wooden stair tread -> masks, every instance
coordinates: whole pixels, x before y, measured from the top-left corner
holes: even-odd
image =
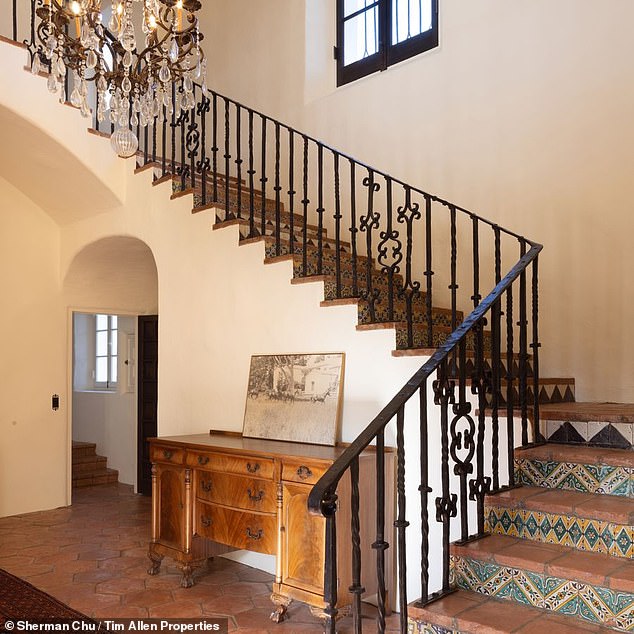
[[[407,608],[410,618],[423,623],[433,623],[454,632],[461,632],[471,634],[493,634],[511,632],[518,634],[542,634],[549,632],[560,634],[606,634],[615,631],[609,628],[582,621],[574,617],[555,614],[536,608],[509,601],[505,601],[489,597],[476,593],[459,590],[436,601],[422,608],[412,604]]]
[[[561,403],[545,405],[540,409],[540,419],[545,420],[591,422],[634,423],[634,404],[624,403],[573,402],[575,403]]]
[[[547,461],[552,462],[561,462],[590,465],[600,465],[619,466],[634,469],[634,451],[627,449],[605,448],[595,446],[548,443],[526,448],[516,448],[515,453],[515,459]]]
[[[599,494],[538,487],[520,487],[487,496],[486,504],[490,506],[517,509],[524,509],[556,514],[573,515],[577,517],[599,521],[605,521],[622,525],[634,525],[634,506],[630,498]]]

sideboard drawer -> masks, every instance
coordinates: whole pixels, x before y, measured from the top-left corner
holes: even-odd
[[[151,462],[159,462],[173,464],[183,464],[184,460],[185,452],[182,448],[165,445],[159,445],[151,444],[150,458]]]
[[[272,513],[276,513],[276,494],[277,488],[274,481],[251,478],[237,475],[230,475],[222,473],[196,470],[196,497],[206,501],[247,510]]]
[[[316,464],[308,462],[292,461],[284,461],[282,468],[282,480],[292,482],[296,482],[310,484],[316,483],[319,479],[327,470],[329,465]]]
[[[186,462],[188,466],[199,469],[203,469],[250,476],[256,478],[272,480],[274,475],[274,461],[266,458],[249,457],[218,453],[199,451],[187,451]]]
[[[201,536],[232,547],[260,552],[266,554],[275,554],[277,542],[277,520],[274,514],[266,514],[252,513],[211,504],[197,503],[196,532]]]

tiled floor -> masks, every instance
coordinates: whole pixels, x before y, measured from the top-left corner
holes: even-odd
[[[32,584],[87,615],[95,618],[229,616],[229,631],[242,633],[323,632],[321,625],[303,604],[293,603],[289,609],[290,619],[277,625],[268,620],[272,605],[269,600],[272,578],[270,574],[221,558],[216,558],[206,570],[197,574],[195,586],[186,590],[179,586],[180,574],[177,568],[166,560],[158,576],[148,576],[147,548],[149,535],[150,499],[132,495],[131,488],[123,485],[104,485],[74,491],[72,507],[0,519],[0,567]],[[340,621],[337,630],[343,632],[351,632],[351,620],[348,616]],[[388,618],[388,632],[398,632],[397,615]],[[374,631],[372,620],[373,616],[370,612],[363,631]]]

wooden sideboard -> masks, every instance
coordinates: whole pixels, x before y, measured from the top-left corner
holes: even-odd
[[[276,570],[271,599],[276,607],[270,618],[281,621],[291,600],[296,599],[309,604],[318,617],[325,606],[323,595],[325,548],[325,519],[308,513],[307,501],[311,488],[345,448],[246,438],[231,434],[216,433],[150,439],[150,453],[152,464],[152,533],[149,548],[150,574],[158,573],[164,555],[179,561],[183,575],[181,585],[189,588],[193,583],[192,571],[212,556],[238,548],[276,556]],[[377,594],[372,572],[376,556],[371,546],[375,536],[375,454],[369,450],[361,456],[359,480],[363,514],[360,518],[365,597]],[[348,589],[351,584],[350,483],[347,474],[339,484],[337,521],[338,549],[338,607],[344,610],[352,602]],[[393,507],[393,459],[389,453],[386,462],[386,538],[392,545]],[[393,585],[393,549],[388,550],[386,578],[388,594]]]

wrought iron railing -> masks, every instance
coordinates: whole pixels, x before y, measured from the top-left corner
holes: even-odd
[[[359,458],[370,445],[374,445],[376,500],[372,501],[376,531],[372,538],[378,611],[377,630],[383,632],[389,607],[386,587],[389,565],[387,551],[395,527],[398,577],[397,589],[402,632],[407,630],[409,587],[415,586],[418,603],[424,604],[450,591],[450,538],[465,540],[485,534],[484,495],[513,485],[514,420],[519,421],[523,446],[539,437],[538,328],[538,256],[541,246],[476,214],[359,161],[313,137],[212,90],[204,95],[197,85],[195,108],[179,110],[179,89],[174,88],[171,106],[164,106],[147,128],[136,130],[141,142],[137,164],[152,170],[156,180],[172,180],[175,191],[193,192],[195,210],[214,208],[219,222],[240,224],[242,240],[265,240],[266,257],[292,259],[295,277],[323,279],[326,298],[335,302],[357,302],[360,326],[394,328],[397,349],[426,351],[431,357],[365,429],[313,488],[308,504],[313,512],[325,515],[327,552],[324,566],[327,630],[334,633],[338,614],[337,535],[337,484],[349,477],[351,496],[349,535],[353,573],[349,583],[355,632],[361,632],[362,565],[367,566],[360,544],[361,521],[367,501],[359,496]],[[32,60],[43,52],[37,34],[35,10],[43,0],[13,1],[4,36],[24,44]],[[390,501],[386,456],[392,433],[396,444],[396,520],[393,527],[386,525]],[[412,527],[406,509],[408,482],[416,481],[421,522]],[[413,557],[406,544],[407,527],[418,536],[415,585],[410,579]],[[442,552],[438,578],[430,568],[430,552]],[[429,519],[430,506],[441,529],[436,537]],[[108,134],[112,127],[95,119],[92,127]],[[61,100],[67,101],[74,87],[67,80]]]

